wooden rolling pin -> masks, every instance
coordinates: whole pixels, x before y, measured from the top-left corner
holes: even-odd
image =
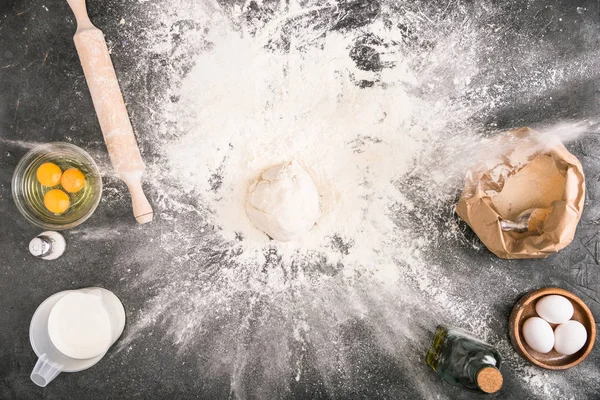
[[[131,194],[134,215],[137,221],[141,224],[153,221],[153,211],[142,189],[141,178],[145,168],[133,131],[103,33],[93,25],[88,17],[85,0],[67,0],[75,16],[77,23],[77,30],[74,36],[74,41],[86,79],[112,164],[118,177],[124,181],[128,187]]]

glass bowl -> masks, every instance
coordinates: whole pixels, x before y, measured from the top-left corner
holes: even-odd
[[[68,143],[55,142],[37,146],[26,154],[17,165],[12,178],[12,194],[17,207],[24,217],[32,223],[44,229],[61,230],[72,228],[82,223],[92,215],[99,203],[102,191],[102,181],[99,169],[94,161],[87,152],[76,146]],[[86,177],[84,187],[76,193],[68,193],[70,200],[70,207],[63,214],[55,214],[46,209],[44,205],[44,196],[46,192],[55,189],[61,189],[60,183],[53,187],[45,187],[37,181],[36,173],[39,166],[47,162],[51,162],[59,166],[63,172],[69,168],[78,168]]]

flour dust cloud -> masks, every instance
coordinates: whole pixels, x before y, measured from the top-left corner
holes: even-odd
[[[472,253],[482,252],[481,245],[455,217],[453,207],[460,192],[465,169],[497,131],[526,124],[537,125],[574,117],[587,118],[586,111],[561,108],[554,121],[539,120],[535,111],[552,104],[553,91],[598,69],[599,58],[585,51],[549,53],[543,40],[551,42],[555,26],[547,27],[545,11],[529,21],[536,12],[486,2],[470,5],[460,1],[430,5],[420,2],[372,1],[148,1],[136,4],[134,23],[146,24],[146,36],[137,43],[146,60],[162,60],[154,91],[148,94],[150,131],[139,140],[149,160],[146,180],[154,185],[156,212],[162,225],[159,246],[164,255],[159,262],[151,263],[137,279],[152,287],[152,294],[133,321],[121,349],[135,346],[139,337],[159,326],[163,340],[182,355],[197,354],[197,373],[204,380],[226,380],[233,398],[270,398],[297,395],[346,398],[372,390],[372,396],[403,398],[413,392],[427,398],[441,396],[447,389],[422,361],[436,324],[448,323],[470,329],[498,347],[511,366],[507,371],[522,380],[532,395],[564,396],[565,378],[545,378],[514,355],[503,331],[489,329],[498,322],[498,304],[507,304],[518,291],[528,289],[526,281],[505,290],[510,278],[490,255],[486,265],[472,266]],[[312,230],[300,240],[284,243],[273,241],[251,224],[244,209],[248,187],[265,169],[293,160],[299,163],[314,180],[321,200],[321,216]],[[411,392],[404,391],[401,382],[412,382]],[[141,74],[152,65],[149,61],[139,67]],[[581,21],[581,41],[588,34]]]

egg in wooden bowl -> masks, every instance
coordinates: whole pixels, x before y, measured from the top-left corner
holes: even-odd
[[[590,353],[594,345],[596,334],[596,326],[592,313],[585,303],[576,295],[566,290],[559,288],[543,288],[531,292],[522,297],[513,308],[509,320],[509,334],[512,343],[519,354],[533,364],[543,368],[554,370],[561,370],[570,368],[582,362]]]

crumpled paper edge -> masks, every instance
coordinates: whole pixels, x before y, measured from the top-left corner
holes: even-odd
[[[541,235],[523,234],[502,231],[500,223],[501,218],[494,208],[491,199],[484,191],[479,183],[481,177],[486,171],[472,172],[466,180],[465,187],[456,207],[456,212],[474,231],[489,250],[500,258],[511,259],[544,258],[566,247],[573,240],[583,209],[585,198],[585,179],[582,166],[578,159],[566,149],[562,143],[556,143],[550,151],[544,152],[552,156],[562,168],[566,168],[565,179],[565,187],[562,200],[552,202],[552,210],[544,227],[544,231]],[[520,137],[526,137],[537,134],[535,130],[525,127],[508,133]]]

